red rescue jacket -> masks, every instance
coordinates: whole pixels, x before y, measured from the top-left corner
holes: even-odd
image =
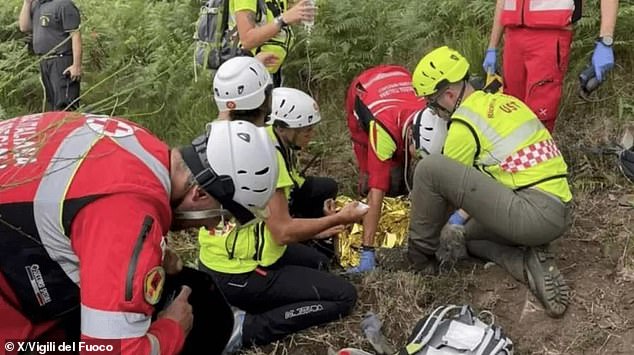
[[[353,80],[347,92],[346,103],[347,122],[361,176],[367,175],[367,188],[374,188],[379,189],[391,195],[396,195],[404,192],[403,175],[404,152],[407,148],[403,139],[403,131],[413,114],[419,110],[424,109],[426,104],[423,98],[417,97],[413,89],[411,73],[404,67],[396,65],[379,65],[364,71]],[[381,145],[385,134],[389,135],[396,148],[391,155],[383,153]]]
[[[165,275],[161,267],[163,239],[171,224],[169,158],[169,148],[145,129],[131,122],[111,117],[62,112],[50,112],[16,118],[0,122],[0,226],[0,326],[0,341],[7,339],[34,340],[67,314],[78,310],[81,315],[81,333],[83,338],[113,339],[121,344],[123,354],[148,354],[159,349],[164,354],[176,354],[183,346],[184,334],[177,322],[163,318],[152,322],[153,306],[159,299]]]
[[[524,26],[534,28],[547,28],[560,29],[569,26],[573,21],[573,14],[575,10],[575,0],[505,0],[503,10],[501,16],[501,23],[505,26]],[[578,5],[580,6],[580,0]]]

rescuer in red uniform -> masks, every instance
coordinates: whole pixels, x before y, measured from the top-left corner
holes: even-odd
[[[0,343],[9,340],[70,339],[99,339],[118,340],[123,354],[178,354],[193,323],[192,307],[188,302],[191,290],[185,287],[153,320],[154,307],[160,300],[165,277],[169,252],[164,239],[171,227],[211,226],[221,204],[244,223],[253,218],[251,209],[263,207],[274,190],[277,173],[274,148],[264,130],[245,122],[214,122],[206,135],[179,149],[171,149],[144,128],[130,121],[106,116],[61,112],[51,112],[20,117],[0,122],[0,315]],[[256,157],[260,163],[246,168],[234,150]],[[233,194],[247,186],[258,189],[258,194],[250,196]],[[255,177],[252,169],[266,169],[267,173]],[[213,155],[224,157],[222,163],[212,162]],[[78,334],[59,334],[75,329]],[[244,170],[241,176],[235,175],[238,169]]]
[[[440,153],[448,125],[426,109],[425,99],[417,97],[411,84],[412,75],[406,68],[396,65],[379,65],[365,70],[352,80],[347,92],[346,103],[347,122],[359,171],[359,195],[367,195],[369,209],[363,220],[362,252],[359,266],[352,268],[348,272],[363,272],[371,270],[375,267],[374,238],[379,223],[384,196],[405,196],[408,192],[406,182],[408,166],[413,161],[410,152],[410,145],[420,154]]]
[[[483,64],[484,70],[489,74],[495,72],[496,66],[497,47],[504,32],[503,70],[504,80],[504,93],[517,97],[529,106],[549,131],[553,131],[561,97],[564,77],[568,66],[574,23],[581,18],[582,0],[497,0],[490,40]],[[591,62],[598,80],[603,81],[608,71],[614,66],[614,56],[612,47],[619,0],[601,0],[601,25]]]

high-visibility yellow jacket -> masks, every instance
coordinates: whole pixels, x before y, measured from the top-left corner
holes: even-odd
[[[294,44],[294,35],[291,26],[287,26],[272,38],[267,41],[260,46],[252,50],[253,55],[262,51],[274,53],[278,59],[277,63],[273,66],[268,67],[270,73],[275,73],[277,72],[287,56],[289,49]],[[274,21],[275,17],[280,15],[289,8],[287,0],[265,0],[266,6],[266,16],[257,17],[259,21],[256,26],[262,26]],[[236,12],[246,10],[251,11],[257,14],[258,9],[257,0],[230,0],[229,4],[230,8],[229,28],[232,29],[236,26],[236,21],[235,16]]]
[[[199,232],[200,254],[200,261],[208,268],[215,271],[232,274],[251,272],[259,266],[269,266],[275,263],[285,252],[287,246],[277,244],[271,234],[264,221],[255,220],[255,222],[238,228],[235,224],[231,223],[211,231],[201,228]]]
[[[277,244],[264,221],[256,220],[255,222],[238,228],[233,222],[223,223],[214,230],[210,231],[204,228],[199,229],[200,261],[209,269],[220,272],[233,274],[251,272],[259,266],[269,266],[276,262],[285,252],[287,246]],[[293,188],[300,186],[304,180],[300,177],[295,165],[286,161],[287,152],[281,145],[271,126],[267,126],[267,132],[278,149],[277,156],[279,171],[276,189],[283,189],[287,200]]]
[[[466,98],[453,115],[444,148],[443,154],[466,165],[473,166],[508,187],[515,190],[529,187],[533,187],[558,197],[564,202],[570,201],[572,196],[567,179],[567,166],[551,135],[527,106],[515,97],[502,94],[490,94],[480,91],[476,91]]]
[[[277,150],[277,160],[279,173],[277,187],[278,189],[283,188],[286,197],[288,200],[293,189],[301,187],[305,181],[305,179],[299,171],[297,155],[296,155],[295,151],[285,147],[281,144],[272,126],[267,126],[266,129],[274,144]]]

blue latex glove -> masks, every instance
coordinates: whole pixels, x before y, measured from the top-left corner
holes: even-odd
[[[453,225],[464,225],[466,221],[466,219],[460,214],[458,210],[456,210],[449,218],[447,223]]]
[[[612,47],[606,46],[600,42],[597,42],[592,58],[592,62],[597,80],[602,81],[609,70],[611,70],[614,65],[614,55]]]
[[[496,69],[497,52],[497,48],[488,48],[485,53],[485,57],[483,63],[483,68],[487,74],[491,74],[495,73]]]
[[[346,270],[346,274],[355,273],[360,273],[370,271],[376,267],[375,254],[374,250],[362,250],[360,258],[360,262],[358,266]]]

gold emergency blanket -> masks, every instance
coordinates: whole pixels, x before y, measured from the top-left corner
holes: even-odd
[[[410,208],[410,201],[404,197],[385,197],[383,200],[382,211],[379,223],[375,237],[375,248],[392,248],[403,245],[406,241],[409,222]],[[358,266],[360,257],[360,249],[362,244],[363,226],[359,223],[355,223],[339,234],[336,240],[336,249],[340,265],[345,268]],[[343,207],[346,203],[355,201],[348,196],[339,196],[336,200],[337,209]]]

